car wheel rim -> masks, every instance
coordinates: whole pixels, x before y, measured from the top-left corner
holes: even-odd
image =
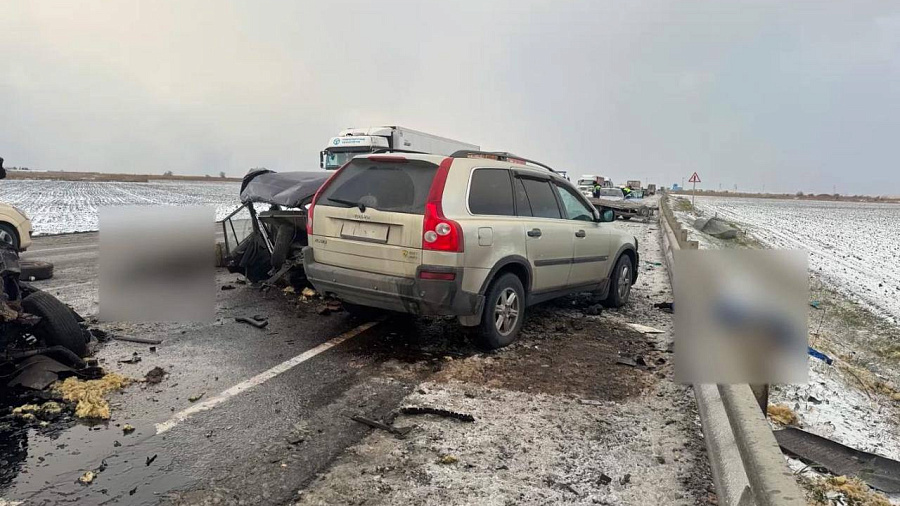
[[[495,303],[494,320],[496,329],[501,335],[506,336],[510,334],[516,326],[519,316],[519,298],[515,291],[511,288],[505,288],[499,295]]]
[[[619,276],[618,281],[618,294],[621,300],[625,300],[629,294],[631,283],[631,278],[630,269],[627,264],[622,266]]]

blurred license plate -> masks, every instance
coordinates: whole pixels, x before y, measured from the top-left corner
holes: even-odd
[[[386,243],[387,239],[389,226],[385,224],[381,224],[361,222],[347,222],[342,226],[341,237],[351,239],[371,242]]]

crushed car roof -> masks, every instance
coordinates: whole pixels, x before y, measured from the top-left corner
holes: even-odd
[[[265,169],[250,171],[243,179],[241,187],[240,198],[243,203],[256,202],[275,204],[286,207],[300,207],[310,201],[318,189],[333,173],[328,171],[302,172],[284,172],[280,173]]]

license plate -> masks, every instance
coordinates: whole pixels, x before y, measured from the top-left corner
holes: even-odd
[[[370,223],[362,222],[347,222],[342,225],[341,237],[355,240],[380,243],[387,243],[389,226],[385,224]]]

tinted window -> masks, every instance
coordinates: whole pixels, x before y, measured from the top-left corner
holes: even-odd
[[[524,178],[522,179],[531,208],[534,217],[561,218],[560,211],[553,190],[549,181],[544,181]]]
[[[469,192],[469,209],[473,214],[490,215],[515,215],[513,204],[513,194],[508,169],[476,169],[473,174]]]
[[[387,162],[375,162],[363,158],[355,159],[340,172],[317,200],[317,205],[341,207],[352,207],[360,203],[366,206],[383,211],[419,214],[423,214],[425,202],[438,166],[428,162],[412,160],[405,163]]]
[[[516,208],[518,216],[533,216],[530,204],[523,184],[522,179],[516,178],[514,183]]]
[[[556,185],[560,198],[566,211],[569,220],[590,221],[594,220],[593,214],[589,208],[577,197],[573,191],[568,188],[561,185]]]

